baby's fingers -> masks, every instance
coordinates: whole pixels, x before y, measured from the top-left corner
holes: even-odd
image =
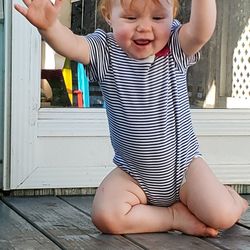
[[[16,10],[24,16],[28,15],[27,14],[27,8],[24,7],[18,4],[15,4],[14,6]]]
[[[23,0],[24,4],[28,7],[31,5],[32,1],[33,0]]]
[[[54,4],[54,5],[57,10],[58,11],[59,11],[62,5],[62,0],[56,0]]]

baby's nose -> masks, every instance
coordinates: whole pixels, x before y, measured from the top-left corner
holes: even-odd
[[[151,22],[148,20],[144,20],[146,19],[142,20],[138,23],[137,30],[139,32],[141,32],[150,31],[152,27]]]

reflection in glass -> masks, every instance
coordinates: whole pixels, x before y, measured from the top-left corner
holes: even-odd
[[[97,107],[103,107],[104,105],[102,95],[98,83],[93,83],[89,84],[83,65],[73,61],[71,61],[59,55],[44,41],[42,41],[42,53],[41,86],[41,107],[76,107],[80,108]],[[93,16],[95,19],[96,5],[92,4],[96,1],[90,1],[85,3],[81,1],[75,1],[67,0],[63,2],[59,17],[60,21],[75,33],[83,35],[96,29],[93,26],[91,31],[85,29],[87,27],[91,27],[88,22],[93,21]],[[90,18],[87,21],[83,16],[85,12],[92,13]]]
[[[249,0],[217,0],[218,10],[217,26],[213,36],[206,46],[201,50],[201,60],[194,66],[189,69],[188,76],[188,92],[191,108],[250,108],[250,9]],[[82,66],[75,62],[71,62],[57,54],[44,42],[42,42],[42,60],[41,103],[41,107],[72,107],[76,108],[97,107],[105,107],[98,83],[87,83]],[[99,15],[97,9],[98,0],[65,0],[59,16],[60,21],[72,30],[76,34],[84,35],[94,31],[97,27],[109,31],[109,28],[105,22]],[[181,1],[182,7],[178,19],[182,22],[188,21],[191,2],[191,0]]]
[[[217,26],[214,35],[207,45],[202,49],[200,62],[189,70],[188,77],[188,87],[190,102],[192,108],[250,108],[250,9],[249,0],[223,0],[217,1],[218,9],[218,13]]]

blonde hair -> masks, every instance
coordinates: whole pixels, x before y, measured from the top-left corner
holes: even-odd
[[[99,6],[99,10],[103,17],[108,19],[111,11],[112,5],[112,1],[114,0],[100,0]],[[173,3],[173,17],[176,17],[179,11],[180,5],[179,0],[171,0]],[[152,1],[156,4],[162,5],[161,4],[159,0],[158,0],[150,0]],[[122,5],[124,4],[124,0],[120,0]]]

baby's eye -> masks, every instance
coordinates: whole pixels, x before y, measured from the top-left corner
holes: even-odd
[[[164,19],[164,17],[160,16],[155,16],[154,15],[153,20],[160,20]]]
[[[125,19],[131,20],[135,20],[137,18],[133,16],[126,16]]]

